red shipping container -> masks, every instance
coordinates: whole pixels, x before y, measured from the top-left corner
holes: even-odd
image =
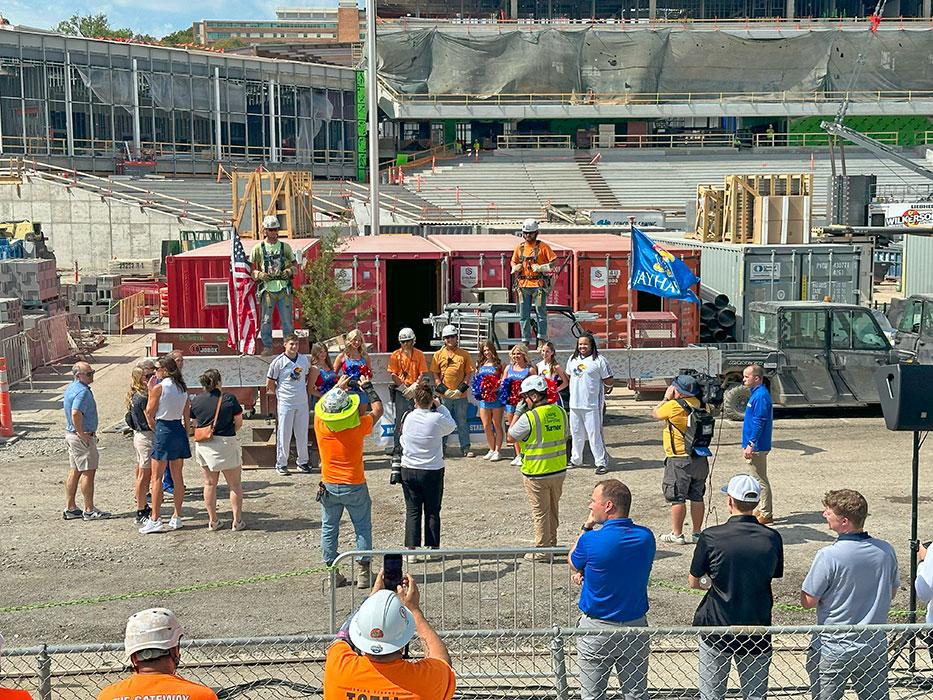
[[[439,234],[428,236],[428,240],[442,248],[447,255],[448,299],[451,303],[463,301],[463,290],[478,288],[507,288],[510,302],[516,301],[512,287],[511,257],[516,246],[521,242],[519,238],[507,235],[491,234],[471,235]],[[558,245],[551,245],[557,258],[552,267],[558,271],[548,297],[548,304],[570,305],[571,295],[572,251]]]
[[[228,319],[227,288],[230,278],[231,240],[216,243],[166,258],[166,272],[169,295],[169,324],[171,328],[192,329],[213,329],[226,328]],[[317,239],[297,239],[288,241],[297,259],[308,261],[314,258],[319,243]],[[242,239],[247,257],[258,241]],[[296,288],[301,285],[303,273],[300,265],[294,280]],[[273,328],[281,328],[276,315],[273,319]]]
[[[348,331],[355,325],[361,330],[374,352],[386,352],[397,347],[397,335],[400,329],[407,326],[416,331],[418,347],[427,352],[432,350],[430,333],[423,322],[429,315],[439,313],[442,305],[443,287],[442,262],[446,252],[426,238],[405,234],[386,234],[377,236],[350,237],[337,252],[334,273],[344,291],[362,295],[364,300],[356,319],[348,319]]]
[[[592,331],[604,347],[618,348],[627,346],[628,314],[632,311],[671,311],[679,318],[680,346],[697,342],[699,337],[699,305],[660,297],[644,292],[631,293],[628,287],[631,237],[609,234],[558,234],[542,236],[549,243],[574,250],[574,267],[572,304],[576,310],[594,312],[598,319],[580,324]],[[665,245],[672,254],[684,261],[698,277],[700,267],[700,250]]]

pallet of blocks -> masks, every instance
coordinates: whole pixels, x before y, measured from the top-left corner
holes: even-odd
[[[806,208],[809,212],[809,201],[812,194],[812,175],[804,173],[786,174],[736,175],[726,175],[723,208],[723,241],[739,244],[749,244],[774,242],[762,239],[762,233],[760,225],[756,228],[756,201],[760,213],[762,204],[758,199],[765,198],[798,197],[807,199]],[[809,230],[804,237],[809,239]],[[803,207],[802,203],[795,211]]]
[[[697,185],[696,216],[694,230],[684,237],[704,242],[716,242],[722,240],[723,207],[724,190],[710,185]]]
[[[233,172],[232,178],[233,223],[242,238],[262,239],[262,221],[265,216],[274,215],[278,218],[280,226],[279,235],[284,238],[308,238],[314,235],[312,200],[312,174],[308,171],[258,171],[245,173]]]

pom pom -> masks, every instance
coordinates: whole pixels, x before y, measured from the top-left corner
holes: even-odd
[[[359,375],[359,379],[362,381],[367,380],[371,380],[373,376],[373,373],[371,369],[368,365],[364,365],[360,368]]]
[[[497,401],[497,393],[499,388],[497,375],[491,373],[475,374],[471,383],[471,389],[473,396],[477,401],[492,402]]]
[[[557,382],[553,379],[549,377],[546,377],[547,388],[546,399],[549,404],[557,404],[559,396],[557,389]]]
[[[505,377],[501,383],[498,392],[498,402],[505,404],[509,403],[509,398],[510,400],[512,386],[516,383],[514,379],[510,377]]]

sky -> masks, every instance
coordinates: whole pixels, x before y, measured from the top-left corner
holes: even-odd
[[[62,0],[55,2],[48,0],[0,0],[0,13],[12,23],[48,29],[75,14],[85,15],[103,12],[108,16],[111,26],[117,28],[128,27],[138,33],[150,34],[158,37],[177,30],[191,27],[193,21],[205,19],[274,19],[276,7],[313,6],[335,6],[337,0],[220,0],[120,0],[97,0],[90,3],[76,0]]]

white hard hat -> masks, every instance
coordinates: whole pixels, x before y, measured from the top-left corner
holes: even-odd
[[[539,228],[539,223],[537,219],[529,218],[524,220],[522,224],[522,233],[538,232]]]
[[[412,329],[408,327],[404,327],[399,331],[398,338],[399,342],[411,341],[416,339],[415,333]]]
[[[350,403],[350,396],[345,390],[335,386],[322,396],[322,408],[326,413],[335,414],[339,413],[346,409]]]
[[[441,337],[444,338],[451,336],[458,336],[459,334],[457,327],[451,324],[448,324],[443,327],[441,334]]]
[[[127,660],[135,653],[148,649],[169,650],[178,645],[183,633],[181,626],[173,612],[165,608],[151,608],[136,613],[127,620],[124,643]]]
[[[277,216],[273,215],[268,215],[263,218],[262,225],[263,229],[272,229],[277,230],[281,227]]]
[[[396,593],[383,589],[377,591],[364,601],[351,620],[349,628],[349,636],[355,647],[366,653],[374,655],[385,655],[390,654],[404,647],[415,635],[415,622],[411,613],[402,603]]]
[[[540,375],[530,375],[523,380],[520,387],[520,393],[525,394],[532,391],[538,392],[545,395],[547,391],[547,383],[544,377]]]

